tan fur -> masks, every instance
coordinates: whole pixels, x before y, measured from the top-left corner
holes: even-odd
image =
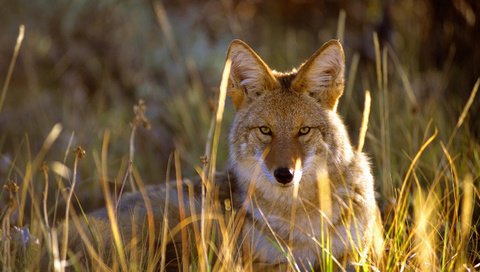
[[[299,68],[298,72],[281,73],[266,71],[261,74],[268,78],[258,79],[260,83],[270,81],[269,74],[275,75],[276,83],[257,91],[261,95],[253,96],[237,104],[237,112],[230,136],[230,153],[231,169],[244,189],[254,182],[255,187],[252,220],[253,229],[261,229],[253,235],[256,242],[255,259],[259,262],[284,263],[288,261],[283,253],[271,245],[271,240],[282,239],[284,248],[290,248],[298,265],[308,268],[310,263],[318,262],[318,242],[323,234],[329,233],[332,255],[336,260],[351,259],[351,255],[362,255],[364,250],[368,247],[376,209],[373,187],[373,180],[367,159],[364,155],[353,150],[344,126],[336,112],[336,107],[344,87],[344,54],[341,44],[335,39],[323,45],[316,53]],[[277,167],[293,168],[297,158],[302,162],[302,177],[299,184],[298,200],[294,225],[293,242],[289,246],[291,209],[294,205],[293,186],[281,186],[272,175]],[[269,69],[256,54],[247,54],[253,51],[241,41],[233,41],[229,53],[233,67],[241,68],[232,57],[240,55],[245,59],[258,59],[247,61],[251,65],[258,63],[257,67],[248,67],[249,70]],[[319,178],[327,178],[331,194],[331,209],[329,218],[325,218],[325,212],[319,208]],[[244,92],[248,94],[249,90],[233,84],[228,93]],[[263,126],[269,127],[273,135],[263,135],[258,129]],[[307,135],[299,136],[299,129],[307,126],[312,130]],[[323,177],[318,177],[318,173],[328,173]],[[275,234],[269,233],[268,228],[272,229]],[[256,176],[251,175],[256,172],[260,173]],[[233,77],[233,82],[240,79]],[[267,155],[262,155],[267,148]],[[261,171],[255,171],[259,166]]]
[[[307,270],[312,266],[321,267],[322,253],[330,254],[342,266],[351,263],[356,256],[364,257],[371,243],[373,226],[376,215],[376,205],[374,197],[373,179],[367,157],[353,149],[342,121],[336,112],[336,107],[344,87],[344,53],[341,45],[336,39],[326,43],[297,70],[282,74],[271,70],[251,48],[242,41],[235,40],[231,43],[227,56],[232,62],[228,93],[237,111],[230,133],[230,166],[226,174],[216,176],[221,204],[224,198],[233,197],[235,208],[246,207],[247,215],[240,240],[241,246],[250,249],[255,267],[267,267],[286,268],[295,261],[297,270]],[[146,217],[146,208],[142,196],[136,193],[125,196],[120,204],[119,221],[126,241],[131,235],[131,214],[136,211],[137,216]],[[147,189],[154,211],[154,219],[159,230],[164,217],[165,186],[154,186]],[[301,169],[296,169],[295,177],[300,177],[298,185],[298,198],[294,197],[295,186],[293,182],[285,185],[276,181],[274,170],[280,167],[294,170],[297,159],[301,161]],[[175,185],[171,184],[168,216],[171,227],[179,223],[178,199]],[[195,199],[188,199],[188,193],[184,193],[186,208],[192,201],[196,210],[200,212],[200,183],[196,181]],[[92,217],[106,219],[105,209],[92,214]],[[309,132],[304,135],[298,134],[301,128],[309,128]],[[259,127],[268,127],[270,135],[262,133]],[[294,257],[290,260],[282,250],[291,252]],[[254,188],[252,195],[248,196],[248,188]],[[329,246],[321,245],[324,240],[329,240]],[[138,220],[139,228],[145,222]],[[295,215],[292,222],[292,208]]]

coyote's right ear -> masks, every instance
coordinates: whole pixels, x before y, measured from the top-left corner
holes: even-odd
[[[340,97],[343,93],[344,87],[344,81],[345,59],[343,49],[339,41],[337,40],[331,40],[326,43],[309,58],[300,68],[295,79],[292,83],[293,89],[294,89],[300,92],[307,92],[308,94],[316,99],[327,108],[335,111]]]
[[[231,60],[231,68],[227,92],[231,98],[235,108],[237,110],[250,101],[263,94],[266,90],[270,90],[276,86],[277,82],[270,69],[260,57],[246,44],[242,41],[238,40],[233,40],[230,45],[226,58]]]

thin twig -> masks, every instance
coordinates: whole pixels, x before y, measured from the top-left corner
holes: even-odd
[[[69,189],[69,193],[67,198],[66,205],[65,217],[63,237],[61,253],[61,260],[63,264],[66,261],[68,246],[69,221],[70,205],[77,179],[77,173],[78,161],[83,158],[84,158],[85,154],[85,150],[83,150],[79,145],[74,152],[75,156],[73,172],[72,183]],[[60,266],[60,271],[64,271],[64,266]]]
[[[365,95],[364,110],[362,120],[359,137],[357,149],[358,152],[361,152],[363,148],[365,140],[366,132],[367,132],[369,119],[371,104],[371,99],[370,92],[366,89]]]
[[[134,105],[133,110],[135,115],[131,125],[132,128],[131,131],[129,143],[129,158],[127,167],[118,196],[115,201],[115,212],[117,212],[122,194],[126,183],[127,177],[131,187],[133,191],[136,191],[135,181],[133,175],[133,165],[135,150],[135,138],[136,132],[138,127],[141,126],[149,130],[151,127],[149,120],[146,118],[145,114],[146,110],[146,106],[144,100],[140,99],[138,104]]]
[[[0,112],[1,112],[7,91],[13,72],[15,65],[19,52],[21,46],[23,41],[25,28],[24,25],[20,25],[19,29],[19,33],[17,37],[16,45],[15,46],[14,51],[9,67],[7,74],[7,76],[3,86],[2,91],[0,98]]]

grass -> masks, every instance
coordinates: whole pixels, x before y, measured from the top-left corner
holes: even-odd
[[[141,271],[165,270],[168,243],[176,233],[180,234],[178,267],[185,271],[236,270],[252,269],[251,259],[238,257],[241,250],[235,246],[240,235],[238,226],[245,220],[244,210],[233,210],[226,202],[227,212],[220,214],[213,189],[218,153],[225,152],[220,146],[225,104],[226,77],[230,71],[226,63],[216,107],[205,144],[205,155],[201,164],[193,166],[202,182],[202,209],[188,216],[186,212],[195,208],[180,206],[181,222],[169,230],[167,215],[160,224],[153,220],[153,203],[149,197],[136,161],[142,159],[135,155],[136,135],[141,127],[148,127],[146,102],[135,104],[129,139],[125,142],[112,141],[110,129],[105,129],[100,146],[78,147],[72,146],[72,139],[65,145],[63,153],[47,155],[63,131],[60,124],[53,125],[38,152],[32,153],[27,136],[17,148],[18,158],[28,158],[21,162],[13,158],[1,192],[6,204],[0,207],[0,221],[2,225],[0,236],[0,265],[4,271],[39,270],[42,261],[55,271],[74,270]],[[480,269],[480,242],[478,210],[480,199],[479,181],[480,147],[465,126],[469,110],[477,96],[480,80],[475,83],[459,117],[452,118],[432,101],[419,102],[405,71],[392,48],[382,47],[374,33],[375,71],[357,76],[358,60],[351,63],[346,90],[338,109],[342,116],[355,116],[359,128],[357,149],[366,151],[372,159],[376,180],[380,210],[383,221],[375,230],[382,253],[364,260],[359,257],[359,271],[474,271]],[[90,175],[100,182],[96,186],[102,191],[110,221],[109,233],[99,233],[83,211],[83,206],[76,194],[79,176],[78,167],[89,162],[95,166]],[[132,229],[132,240],[123,240],[118,226],[120,218],[116,216],[117,204],[126,187],[139,191],[147,206],[147,221],[143,229]],[[176,50],[175,40],[164,9],[158,1],[154,7],[176,59],[184,63],[183,56]],[[165,180],[171,180],[172,176],[177,184],[183,181],[180,155],[176,151],[170,158]],[[328,254],[329,242],[327,234],[322,241],[318,241],[318,254],[324,271],[332,270],[336,261]],[[69,232],[79,233],[80,240],[86,246],[83,254],[89,256],[89,261],[81,265],[72,261],[82,257],[69,250],[69,245],[80,241],[70,240]],[[110,148],[115,145],[128,146],[127,158],[120,165],[111,163]],[[358,77],[366,87],[363,114],[359,106],[343,107],[360,101],[353,92]],[[182,120],[193,120],[183,112],[190,101],[177,99],[171,110]],[[345,14],[341,14],[338,24],[338,38],[343,36]],[[23,35],[21,31],[10,67],[14,66]],[[10,68],[2,93],[2,102],[7,94],[9,79],[13,75]],[[288,257],[290,249],[281,241],[273,241]],[[102,245],[102,236],[112,236],[113,245]],[[303,267],[291,260],[289,269],[297,270]],[[205,101],[197,101],[199,109],[205,107]],[[188,138],[199,137],[191,129]],[[322,210],[327,209],[328,203],[322,202]],[[179,198],[187,197],[179,190]],[[64,218],[63,224],[59,225],[60,218]],[[167,204],[164,212],[169,213]]]

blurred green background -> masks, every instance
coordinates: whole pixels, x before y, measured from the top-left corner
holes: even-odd
[[[21,182],[26,163],[38,153],[46,136],[56,122],[62,123],[63,131],[45,158],[45,162],[63,161],[70,141],[72,149],[80,145],[87,151],[87,157],[79,164],[79,183],[76,190],[88,209],[102,205],[98,183],[98,172],[94,156],[99,153],[104,132],[109,129],[112,134],[109,157],[109,178],[112,183],[121,182],[129,152],[130,123],[133,118],[132,106],[140,99],[145,99],[151,130],[140,129],[135,140],[136,149],[134,163],[146,183],[164,182],[169,155],[177,149],[183,161],[182,168],[185,175],[193,175],[203,153],[228,45],[233,38],[240,38],[252,46],[273,69],[288,70],[299,65],[327,40],[337,37],[338,22],[345,19],[342,41],[346,52],[347,67],[358,60],[358,72],[346,88],[352,91],[340,102],[339,111],[345,119],[355,144],[363,108],[364,89],[370,89],[375,99],[376,93],[375,55],[373,33],[378,33],[381,48],[387,48],[391,95],[390,114],[401,120],[405,113],[414,116],[410,126],[392,124],[392,145],[401,158],[418,150],[417,144],[401,145],[409,131],[426,132],[422,122],[415,123],[415,116],[425,121],[432,115],[441,116],[440,121],[454,126],[480,72],[480,2],[475,0],[335,1],[300,0],[274,1],[245,0],[199,1],[190,0],[168,1],[125,1],[103,0],[50,1],[2,0],[0,12],[0,83],[4,82],[20,25],[25,24],[25,37],[0,116],[0,185],[9,180]],[[376,135],[379,130],[378,117],[371,117],[371,129],[367,138],[366,151],[372,155],[376,175],[381,176]],[[478,98],[471,109],[465,127],[476,148],[480,137],[480,104]],[[227,145],[228,125],[233,115],[232,107],[228,101],[220,150],[219,168],[223,167],[228,157]],[[404,71],[417,103],[406,103],[405,84],[398,75],[399,67]],[[74,156],[68,153],[65,164],[72,168]],[[381,188],[386,179],[377,179]]]

